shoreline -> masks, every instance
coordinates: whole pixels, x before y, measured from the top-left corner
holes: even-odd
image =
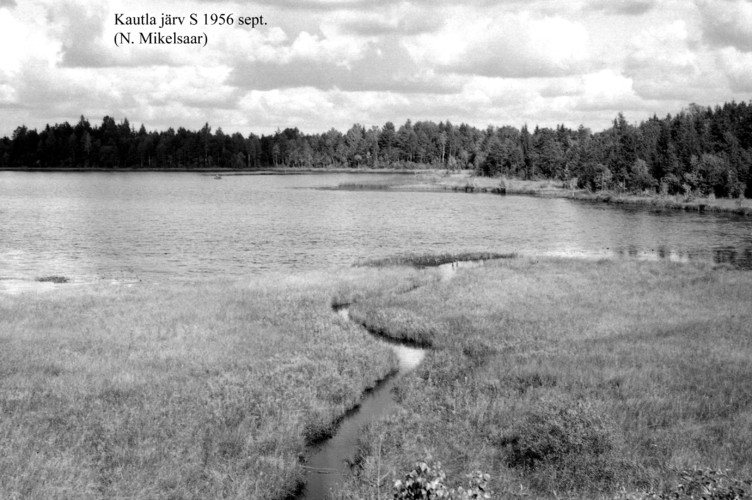
[[[127,173],[131,172],[146,173],[154,172],[161,173],[167,172],[184,173],[203,173],[233,175],[297,175],[343,173],[360,174],[376,174],[380,173],[412,175],[434,171],[432,169],[385,169],[363,168],[316,168],[310,167],[300,168],[290,167],[282,168],[268,167],[256,169],[195,168],[111,168],[99,167],[85,168],[81,167],[69,168],[56,167],[52,168],[42,167],[21,167],[17,168],[5,167],[0,168],[0,172],[41,172],[60,173],[73,172],[77,173],[94,172],[112,172]]]
[[[607,192],[593,193],[580,192],[566,197],[574,200],[617,205],[644,206],[661,209],[666,209],[703,212],[732,213],[737,215],[752,216],[752,206],[744,206],[748,199],[743,199],[740,204],[736,199],[722,198],[718,199],[704,198],[696,198],[689,201],[680,201],[681,197],[677,195],[662,195],[646,196],[619,194]]]
[[[564,188],[561,181],[547,180],[525,180],[501,178],[473,177],[466,171],[449,174],[441,174],[435,171],[415,172],[416,181],[398,181],[354,183],[347,183],[332,187],[320,188],[326,190],[387,190],[403,192],[457,192],[489,194],[532,196],[546,198],[561,198],[587,202],[649,207],[653,208],[703,212],[730,213],[745,216],[752,216],[752,203],[747,199],[711,198],[694,198],[688,201],[683,201],[684,196],[655,194],[650,196],[618,193],[606,191],[592,193],[581,189]]]
[[[96,172],[127,173],[134,172],[219,174],[226,176],[340,174],[383,174],[415,177],[415,180],[405,179],[399,181],[354,183],[347,183],[329,187],[317,188],[323,190],[367,191],[432,192],[462,192],[476,194],[519,195],[549,198],[562,198],[580,201],[687,211],[725,213],[752,217],[752,207],[748,199],[712,198],[694,198],[687,201],[680,195],[641,195],[618,193],[610,191],[590,192],[580,189],[571,189],[562,186],[562,181],[546,180],[526,180],[502,178],[476,177],[466,170],[449,173],[445,170],[429,169],[322,168],[294,168],[231,169],[146,168],[40,168],[1,168],[0,172],[28,172],[75,173]]]

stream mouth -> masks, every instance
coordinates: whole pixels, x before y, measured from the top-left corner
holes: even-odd
[[[361,428],[398,408],[392,390],[400,378],[415,369],[425,357],[426,349],[399,343],[374,334],[363,328],[363,330],[390,347],[398,358],[399,364],[397,372],[388,376],[377,384],[372,390],[366,392],[359,405],[345,415],[333,436],[315,446],[304,467],[306,472],[306,485],[298,498],[302,500],[324,500],[337,491],[351,473],[351,465],[355,460]],[[333,311],[345,320],[352,321],[349,314],[349,305],[333,306]]]
[[[485,260],[467,260],[463,261],[461,260],[443,264],[437,266],[440,273],[440,279],[443,281],[447,281],[455,277],[459,269],[464,268],[471,268],[485,266]]]

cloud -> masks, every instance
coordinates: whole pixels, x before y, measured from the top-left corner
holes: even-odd
[[[32,65],[43,64],[53,68],[59,60],[59,44],[55,38],[48,36],[44,16],[42,11],[29,10],[26,5],[12,9],[0,9],[0,24],[2,28],[0,32],[0,47],[4,47],[3,55],[0,59],[0,83],[4,83],[14,90],[19,87],[18,78]],[[6,101],[10,93],[6,90]]]
[[[640,16],[645,14],[657,6],[657,0],[595,0],[584,8],[597,11],[601,11],[607,14],[617,15]]]
[[[279,60],[246,60],[236,64],[227,82],[242,89],[267,90],[278,88],[313,87],[325,90],[337,89],[347,91],[378,91],[443,93],[456,91],[460,88],[454,80],[439,76],[429,69],[420,68],[412,59],[407,50],[395,39],[367,43],[361,50],[334,58],[331,52],[325,52],[320,49],[327,44],[317,37],[302,32],[292,44],[289,51],[282,52]]]
[[[604,70],[583,76],[583,93],[574,100],[575,108],[581,110],[611,110],[616,111],[631,108],[638,104],[640,100],[634,91],[632,79],[612,70]]]
[[[220,72],[217,68],[208,69],[195,67],[183,67],[179,68],[165,67],[154,68],[150,74],[141,79],[131,82],[129,86],[132,92],[146,105],[155,107],[176,104],[201,110],[210,109],[218,109],[225,110],[234,108],[242,96],[242,92],[235,88],[225,83],[229,69]],[[128,69],[120,69],[117,73],[127,74]]]
[[[675,99],[682,95],[690,98],[696,89],[693,83],[697,83],[702,73],[701,64],[695,51],[691,48],[693,44],[686,23],[681,20],[664,25],[660,25],[642,31],[631,39],[627,49],[628,53],[624,63],[624,74],[633,80],[635,91],[641,96],[647,99]]]
[[[272,6],[276,8],[280,8],[292,10],[302,10],[326,12],[340,10],[360,10],[366,7],[377,9],[389,4],[399,3],[402,0],[382,0],[375,2],[372,0],[260,0],[257,4]],[[218,2],[208,2],[212,4]]]
[[[104,18],[106,11],[101,5],[87,8],[83,5],[69,2],[62,2],[54,5],[49,9],[47,19],[62,43],[63,64],[69,66],[81,66],[96,67],[101,66],[106,57],[99,45],[104,29]]]
[[[524,13],[517,15],[507,15],[475,21],[477,23],[471,32],[462,32],[449,39],[463,49],[449,58],[443,65],[445,70],[458,73],[513,78],[550,77],[581,73],[589,68],[588,32],[582,24],[559,17],[549,17],[537,18]],[[447,43],[436,45],[446,47]],[[437,54],[438,58],[443,58],[441,54]]]
[[[107,102],[114,103],[123,102],[123,95],[115,88],[108,84],[104,78],[91,75],[81,75],[71,71],[63,71],[51,65],[45,60],[30,59],[13,79],[11,98],[4,105],[17,105],[27,110],[30,114],[45,113],[59,115],[65,111],[70,111],[76,115],[81,113],[81,96],[85,96],[89,105],[96,102]]]
[[[728,80],[732,90],[735,92],[746,93],[752,92],[752,53],[746,52],[742,52],[734,48],[724,48],[719,55],[719,62]]]
[[[696,4],[701,17],[701,27],[704,41],[713,47],[732,47],[745,52],[752,52],[752,3],[743,0],[725,1],[696,0]]]
[[[343,22],[340,25],[342,30],[347,33],[369,37],[396,34],[406,36],[434,32],[441,28],[444,24],[444,20],[439,17],[430,15],[416,15],[410,16],[406,16],[399,19],[391,19],[380,16],[371,16],[369,17],[359,16],[355,19]]]
[[[303,10],[327,12],[342,10],[361,11],[369,10],[375,12],[382,11],[385,6],[404,4],[404,0],[260,0],[257,4],[266,5],[293,10]],[[528,5],[537,2],[528,0],[465,0],[464,5],[468,7],[483,7],[503,5],[513,6]],[[416,5],[426,5],[430,6],[445,5],[456,5],[456,0],[413,0],[409,3]],[[538,0],[538,2],[546,2],[549,0]],[[218,3],[211,0],[209,3]]]
[[[574,0],[562,3],[545,0],[349,0],[262,0],[250,6],[237,0],[164,0],[156,5],[145,0],[27,0],[0,0],[0,46],[9,47],[0,61],[0,104],[7,133],[22,122],[32,127],[49,122],[110,115],[149,127],[199,128],[207,121],[226,130],[272,132],[278,127],[296,126],[312,131],[350,127],[352,123],[375,124],[427,119],[486,124],[519,124],[607,126],[619,110],[632,113],[633,119],[675,111],[690,102],[717,103],[748,98],[752,85],[752,3],[746,0]],[[114,11],[136,16],[141,14],[223,12],[263,16],[269,24],[262,29],[207,27],[209,46],[196,50],[182,46],[114,46]]]
[[[172,50],[168,47],[135,47],[115,46],[112,40],[117,30],[111,23],[112,13],[106,4],[82,4],[69,1],[55,4],[48,9],[48,18],[52,32],[61,43],[62,66],[77,68],[142,67],[160,65],[178,66],[192,63],[190,56],[183,51]]]

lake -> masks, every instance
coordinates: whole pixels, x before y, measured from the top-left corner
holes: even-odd
[[[620,207],[561,199],[444,192],[335,191],[318,189],[348,182],[363,182],[383,178],[383,174],[236,175],[225,175],[221,180],[199,173],[133,172],[88,172],[82,173],[0,172],[0,280],[28,280],[51,275],[65,276],[76,282],[107,280],[126,282],[209,277],[235,277],[269,271],[311,270],[351,264],[359,260],[408,253],[467,251],[517,252],[524,255],[549,256],[615,257],[730,262],[745,268],[752,268],[752,218],[734,215]]]

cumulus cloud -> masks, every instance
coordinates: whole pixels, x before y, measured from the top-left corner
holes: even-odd
[[[748,52],[742,52],[734,48],[726,48],[721,51],[719,55],[719,62],[727,77],[731,87],[736,92],[742,92],[747,93],[752,92],[752,53]]]
[[[696,4],[702,20],[701,26],[704,40],[713,47],[732,47],[745,52],[752,52],[752,3],[742,0],[724,1],[696,0]]]
[[[559,17],[536,18],[526,14],[505,15],[490,19],[478,20],[476,28],[470,33],[461,33],[451,38],[463,49],[449,58],[443,65],[446,70],[460,73],[513,78],[526,78],[542,76],[550,77],[578,73],[586,70],[589,63],[588,33],[583,24]],[[437,58],[443,59],[443,55],[433,52]]]
[[[586,8],[604,12],[609,14],[635,16],[639,16],[644,14],[653,9],[657,4],[657,0],[596,0],[586,6]]]
[[[343,10],[357,10],[361,12],[367,11],[378,12],[386,6],[403,4],[405,0],[381,0],[377,1],[371,0],[261,0],[257,3],[264,5],[271,5],[292,10],[330,11]],[[462,3],[469,7],[475,7],[482,8],[491,6],[506,5],[512,7],[537,3],[547,3],[549,0],[466,0]],[[410,4],[435,6],[440,5],[455,5],[457,0],[412,0]],[[210,3],[218,3],[209,0]]]
[[[414,62],[408,52],[397,40],[391,39],[366,44],[361,51],[343,58],[333,58],[332,53],[320,50],[322,40],[303,32],[282,55],[279,60],[247,60],[236,64],[228,81],[232,85],[245,89],[264,90],[310,86],[324,90],[333,89],[352,91],[378,91],[443,93],[455,91],[459,88],[452,79],[440,78],[429,69],[421,69]]]
[[[62,43],[63,64],[71,66],[97,67],[105,65],[107,57],[106,52],[99,47],[104,29],[104,18],[107,12],[103,5],[88,6],[67,2],[62,2],[51,7],[48,12],[47,19]]]
[[[576,100],[576,108],[583,110],[619,110],[631,108],[637,104],[639,99],[634,91],[632,79],[612,70],[605,70],[583,76],[583,88],[582,93]]]
[[[429,119],[478,124],[583,124],[594,129],[608,125],[618,111],[631,112],[634,119],[675,111],[690,102],[714,103],[747,98],[752,88],[752,3],[739,0],[573,0],[565,3],[546,0],[382,0],[262,0],[250,6],[237,0],[107,0],[98,3],[87,0],[0,0],[0,45],[11,48],[0,59],[0,102],[6,134],[21,122],[31,126],[84,116],[94,120],[106,114],[155,128],[178,127],[199,128],[207,121],[228,131],[272,132],[279,127],[297,126],[309,132],[348,127],[355,121],[366,125]],[[210,45],[199,49],[175,46],[113,46],[115,11],[137,16],[141,14],[223,12],[264,16],[269,24],[261,29],[207,27]]]
[[[399,17],[386,17],[381,15],[373,16],[358,16],[353,19],[341,22],[341,28],[345,32],[357,35],[370,37],[386,35],[394,35],[407,36],[434,32],[441,28],[445,23],[441,17],[433,15],[406,15]]]
[[[633,79],[635,89],[638,94],[647,99],[676,98],[686,89],[694,89],[689,83],[695,81],[702,74],[701,65],[696,52],[691,47],[692,43],[685,21],[679,20],[666,25],[660,25],[650,29],[646,29],[634,36],[630,42],[624,66],[624,74]]]
[[[113,38],[118,29],[113,23],[114,13],[108,4],[95,4],[70,1],[53,4],[48,10],[47,17],[52,33],[61,43],[62,66],[84,68],[129,67],[142,67],[160,65],[180,66],[190,64],[194,61],[185,51],[167,47],[152,46],[128,47],[114,45]]]

